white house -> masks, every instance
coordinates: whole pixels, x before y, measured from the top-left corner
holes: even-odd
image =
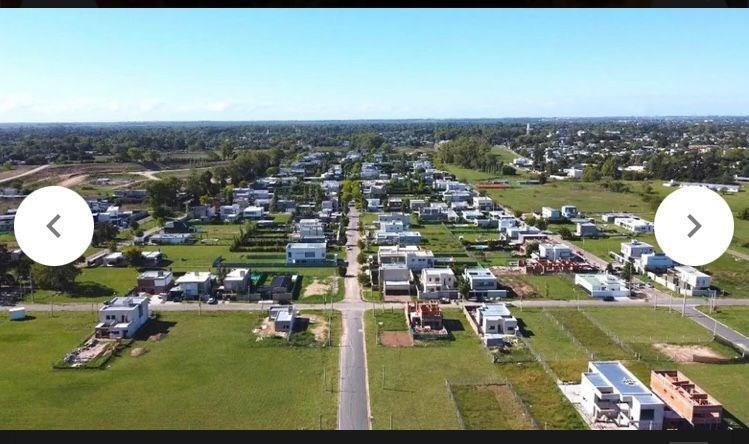
[[[599,233],[598,229],[594,223],[590,222],[577,222],[576,225],[576,229],[575,234],[579,237],[588,237],[597,236]]]
[[[494,304],[483,304],[477,310],[477,321],[481,329],[481,333],[485,336],[492,335],[515,335],[518,331],[517,319],[511,315],[509,310],[504,303],[498,303]]]
[[[488,211],[493,210],[494,204],[491,198],[484,196],[474,196],[473,199],[473,207],[478,210],[483,211]]]
[[[662,253],[647,253],[649,254],[644,254],[633,260],[635,271],[639,273],[652,272],[662,272],[674,266],[675,264],[671,258]]]
[[[561,207],[561,215],[565,218],[570,219],[578,217],[579,212],[578,211],[577,207],[573,205],[565,205]]]
[[[174,284],[173,274],[171,271],[157,270],[147,270],[137,275],[137,291],[139,292],[151,294],[162,294],[169,290]]]
[[[309,242],[317,242],[325,240],[325,235],[323,223],[318,219],[302,219],[297,223],[296,230],[296,236],[298,240]]]
[[[580,394],[582,399],[581,404],[582,409],[591,421],[597,421],[602,418],[612,421],[621,427],[625,427],[640,430],[662,430],[664,414],[664,403],[655,395],[626,368],[618,361],[590,361],[588,367],[588,371],[581,374]]]
[[[383,292],[383,296],[406,296],[410,295],[412,274],[405,264],[395,263],[389,263],[380,265],[378,272],[378,281]]]
[[[419,299],[457,299],[459,295],[456,286],[456,278],[451,268],[426,268],[421,271],[421,288],[419,289],[418,296]]]
[[[257,206],[248,206],[242,210],[242,214],[243,218],[248,219],[258,219],[262,218],[264,211],[263,207]]]
[[[575,274],[575,284],[581,286],[594,297],[628,297],[630,292],[625,281],[609,274]]]
[[[707,290],[711,285],[711,276],[696,269],[690,266],[684,265],[674,267],[674,270],[678,275],[681,287],[687,290]]]
[[[95,333],[97,337],[115,339],[130,338],[148,321],[149,315],[149,299],[146,297],[117,297],[105,303],[99,310],[99,322],[95,327]]]
[[[645,254],[649,254],[654,253],[654,249],[652,245],[634,239],[628,242],[621,242],[621,253],[624,259],[629,261],[636,259]]]
[[[102,263],[108,267],[119,266],[125,265],[125,258],[123,252],[113,252],[103,257]]]
[[[303,265],[310,264],[318,264],[326,262],[326,242],[317,242],[315,243],[289,243],[286,247],[286,265],[292,265],[299,264]]]
[[[384,208],[383,207],[379,198],[370,198],[366,199],[367,204],[366,205],[366,210],[369,212],[376,212],[380,211]]]
[[[573,256],[572,251],[568,246],[562,244],[543,243],[539,244],[539,248],[538,257],[552,261],[562,260],[565,259],[569,259]]]
[[[409,246],[380,246],[378,252],[378,263],[381,265],[392,263],[405,265],[409,270],[419,272],[424,269],[434,267],[435,261],[435,257],[432,251],[428,250],[421,250],[416,246],[411,245]]]
[[[629,231],[637,233],[648,233],[654,231],[654,223],[635,217],[626,217],[624,218],[617,218],[614,220],[614,224],[623,228]]]
[[[544,220],[554,221],[561,220],[562,216],[560,210],[555,208],[549,207],[542,207],[541,216]]]
[[[269,308],[269,318],[274,322],[274,329],[276,333],[283,333],[290,334],[293,330],[296,317],[296,307],[292,305],[274,305]]]
[[[507,296],[507,290],[498,290],[498,283],[497,279],[488,269],[482,268],[466,268],[464,271],[464,277],[469,284],[470,288],[468,298],[475,298],[478,300],[495,300]]]
[[[225,277],[223,283],[224,291],[238,294],[247,292],[249,286],[250,270],[246,268],[238,268],[230,271]]]
[[[210,272],[188,272],[176,279],[176,286],[171,289],[170,292],[181,292],[183,298],[190,299],[203,299],[208,297],[212,291],[212,277]]]

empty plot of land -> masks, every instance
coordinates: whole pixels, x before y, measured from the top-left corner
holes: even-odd
[[[666,355],[675,362],[680,363],[685,363],[698,362],[700,357],[717,360],[723,360],[728,358],[726,357],[707,346],[701,345],[669,344],[656,343],[652,346],[657,350]]]
[[[53,370],[50,365],[73,348],[91,331],[96,321],[92,313],[66,313],[49,316],[45,313],[30,313],[36,318],[23,322],[12,322],[0,317],[0,386],[0,403],[3,407],[2,429],[183,429],[187,426],[202,429],[318,429],[322,420],[322,428],[333,429],[337,425],[338,347],[291,346],[284,340],[254,342],[250,328],[258,323],[261,312],[177,313],[163,314],[131,348],[146,347],[150,352],[135,358],[126,352],[109,362],[105,370]],[[340,314],[334,313],[333,333],[337,338],[340,333]],[[169,331],[159,342],[147,340],[148,335]],[[117,409],[117,414],[105,414],[113,405],[128,406]]]
[[[380,334],[380,341],[381,345],[391,347],[412,347],[414,343],[412,335],[406,331],[381,331]]]
[[[465,429],[472,430],[504,429],[521,430],[527,430],[536,428],[532,419],[524,410],[522,403],[514,392],[510,385],[506,384],[459,384],[450,386],[454,399]]]
[[[457,429],[461,427],[445,380],[481,384],[491,381],[509,381],[538,423],[554,429],[579,428],[583,426],[572,406],[567,403],[551,378],[546,375],[535,362],[499,364],[494,364],[486,350],[467,324],[463,312],[448,309],[443,311],[445,321],[452,334],[454,340],[447,340],[410,347],[385,347],[377,343],[377,323],[373,310],[365,313],[370,397],[373,429],[388,429],[391,417],[393,429]],[[403,315],[398,319],[393,319],[393,329],[402,324]],[[382,320],[383,327],[388,324]]]

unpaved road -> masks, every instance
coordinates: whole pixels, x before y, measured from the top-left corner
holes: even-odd
[[[12,176],[1,179],[0,178],[0,183],[3,183],[12,181],[19,178],[34,174],[43,170],[49,167],[51,165],[42,165],[40,166],[35,168]]]
[[[69,188],[78,185],[82,183],[89,177],[88,174],[80,174],[76,175],[72,175],[58,183],[57,186],[67,187]]]

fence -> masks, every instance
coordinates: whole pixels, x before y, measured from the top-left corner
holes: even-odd
[[[561,331],[565,333],[571,341],[588,355],[591,360],[595,360],[595,354],[582,344],[562,323],[547,310],[543,309],[542,311],[543,315],[553,322]]]
[[[642,356],[634,350],[629,344],[621,339],[602,324],[592,316],[584,310],[580,310],[580,313],[590,322],[600,330],[605,333],[607,337],[622,348],[626,352],[632,355],[635,359],[640,360]]]
[[[534,429],[540,429],[539,423],[531,413],[522,399],[513,387],[512,383],[507,380],[499,381],[495,380],[479,381],[465,381],[451,382],[445,378],[445,384],[448,395],[453,404],[458,421],[461,430],[466,430],[465,421],[458,402],[455,398],[453,387],[456,386],[503,386],[507,388],[511,394],[514,402],[522,409],[523,415],[532,425]]]

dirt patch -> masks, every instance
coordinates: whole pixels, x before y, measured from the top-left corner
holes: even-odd
[[[689,363],[696,362],[701,358],[706,358],[709,360],[724,360],[728,358],[718,353],[707,346],[699,345],[683,345],[659,343],[654,343],[653,347],[660,352],[664,354],[677,363]]]
[[[314,278],[313,282],[308,285],[304,290],[303,297],[318,296],[330,294],[334,294],[338,291],[337,284],[338,280],[334,277],[322,281],[317,278]]]
[[[385,331],[380,333],[380,341],[381,345],[391,347],[412,347],[414,344],[413,338],[409,332],[405,331]]]
[[[166,336],[166,334],[164,333],[158,333],[149,337],[148,340],[152,342],[157,342],[163,340]]]
[[[71,174],[62,180],[56,185],[66,187],[73,187],[82,183],[88,178],[88,174]]]
[[[310,332],[314,335],[316,342],[323,342],[327,339],[329,328],[327,320],[325,318],[315,315],[308,315],[307,317],[309,320],[309,326]]]
[[[516,278],[507,275],[503,275],[499,277],[501,284],[507,287],[510,287],[518,297],[527,297],[537,295],[537,291],[532,285],[525,281],[521,279]]]
[[[138,357],[143,355],[147,353],[148,351],[148,349],[142,347],[138,347],[131,350],[130,355],[133,357]]]

